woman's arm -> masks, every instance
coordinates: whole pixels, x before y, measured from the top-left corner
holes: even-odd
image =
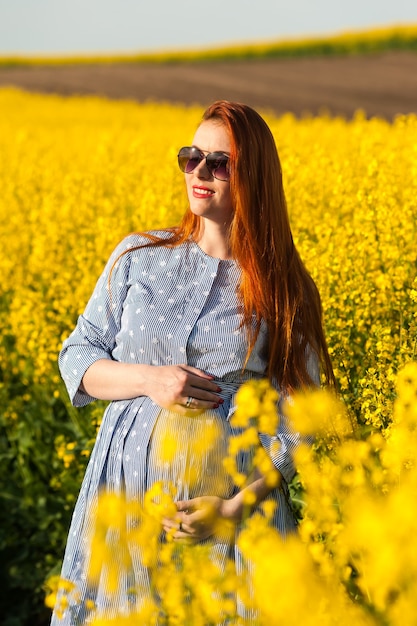
[[[159,406],[169,409],[174,409],[178,412],[185,412],[185,404],[189,396],[193,398],[192,411],[202,411],[219,406],[222,400],[217,394],[221,390],[211,375],[207,374],[201,370],[187,365],[155,366],[144,364],[128,364],[106,359],[98,359],[86,371],[82,379],[81,390],[88,395],[103,400],[126,400],[141,396],[148,396]]]
[[[280,484],[282,477],[278,471],[275,472],[276,477],[276,481],[272,486],[269,479],[267,479],[256,467],[247,485],[231,498],[223,501],[221,508],[221,515],[226,519],[232,520],[236,523],[240,522],[248,515],[268,496],[270,492]]]

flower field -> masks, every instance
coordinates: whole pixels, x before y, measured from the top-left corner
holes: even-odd
[[[264,116],[274,133],[280,154],[292,228],[300,252],[322,295],[326,331],[341,397],[339,402],[320,390],[308,397],[300,396],[289,409],[300,430],[321,433],[312,451],[299,449],[299,478],[291,487],[301,520],[299,536],[285,544],[268,529],[261,517],[250,522],[242,535],[241,550],[256,563],[255,602],[261,624],[281,623],[308,626],[339,624],[402,626],[416,623],[417,552],[417,362],[417,116],[401,116],[391,123],[378,119],[368,120],[359,112],[353,121],[327,117],[304,118]],[[102,402],[78,411],[70,407],[57,367],[57,352],[81,311],[110,252],[127,232],[176,224],[186,207],[186,195],[176,161],[177,148],[189,143],[202,113],[202,108],[88,98],[31,95],[12,89],[0,90],[0,274],[0,402],[1,521],[0,548],[4,597],[0,600],[4,626],[45,624],[49,609],[44,609],[44,581],[59,570],[69,520],[103,407]],[[208,567],[205,596],[198,597],[196,614],[174,613],[188,580],[165,586],[171,615],[166,624],[215,624],[210,588],[220,582]],[[196,551],[193,565],[201,584],[204,568]],[[230,577],[223,591],[225,599],[231,585],[242,585]],[[254,388],[253,420],[259,415]]]

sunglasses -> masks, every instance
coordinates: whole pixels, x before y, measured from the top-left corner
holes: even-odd
[[[204,160],[209,173],[215,178],[221,181],[230,181],[230,173],[229,164],[230,158],[224,152],[212,152],[205,155],[202,151],[195,147],[182,147],[178,154],[178,163],[181,171],[187,174],[192,173],[199,164]]]

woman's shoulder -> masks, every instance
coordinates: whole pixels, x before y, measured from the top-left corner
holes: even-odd
[[[114,253],[118,254],[122,254],[137,250],[159,240],[167,239],[172,233],[172,229],[165,229],[163,230],[152,230],[140,232],[133,232],[126,235],[123,238],[116,246]]]

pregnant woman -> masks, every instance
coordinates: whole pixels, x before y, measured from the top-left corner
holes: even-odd
[[[78,601],[51,619],[54,626],[85,623],[92,605],[97,615],[115,615],[128,606],[132,579],[110,597],[103,582],[92,590],[85,577],[89,554],[90,510],[102,489],[142,502],[145,492],[158,481],[174,485],[177,514],[164,522],[160,533],[170,532],[177,541],[211,542],[218,562],[233,558],[239,568],[239,555],[233,539],[216,536],[219,520],[238,526],[244,512],[245,491],[250,489],[254,495],[252,512],[267,498],[278,503],[271,522],[282,535],[295,529],[295,520],[289,504],[287,485],[294,475],[293,452],[300,439],[282,412],[276,435],[258,434],[278,473],[278,484],[272,488],[260,472],[253,473],[243,487],[235,486],[221,464],[227,454],[229,438],[234,434],[230,419],[236,408],[236,392],[246,380],[268,378],[284,398],[300,387],[320,383],[320,368],[329,383],[334,378],[323,332],[319,292],[294,247],[285,201],[279,157],[271,131],[260,115],[244,104],[220,101],[208,107],[189,147],[179,149],[178,164],[185,177],[189,207],[177,228],[128,235],[114,251],[76,328],[64,343],[60,358],[61,372],[74,406],[83,406],[96,399],[109,400],[75,508],[63,564],[62,577],[74,583]],[[179,442],[171,463],[161,463],[160,446],[167,432]],[[138,558],[133,558],[133,585],[146,592],[148,572]],[[193,445],[215,423],[219,436],[206,448]],[[241,457],[239,471],[250,473]]]

